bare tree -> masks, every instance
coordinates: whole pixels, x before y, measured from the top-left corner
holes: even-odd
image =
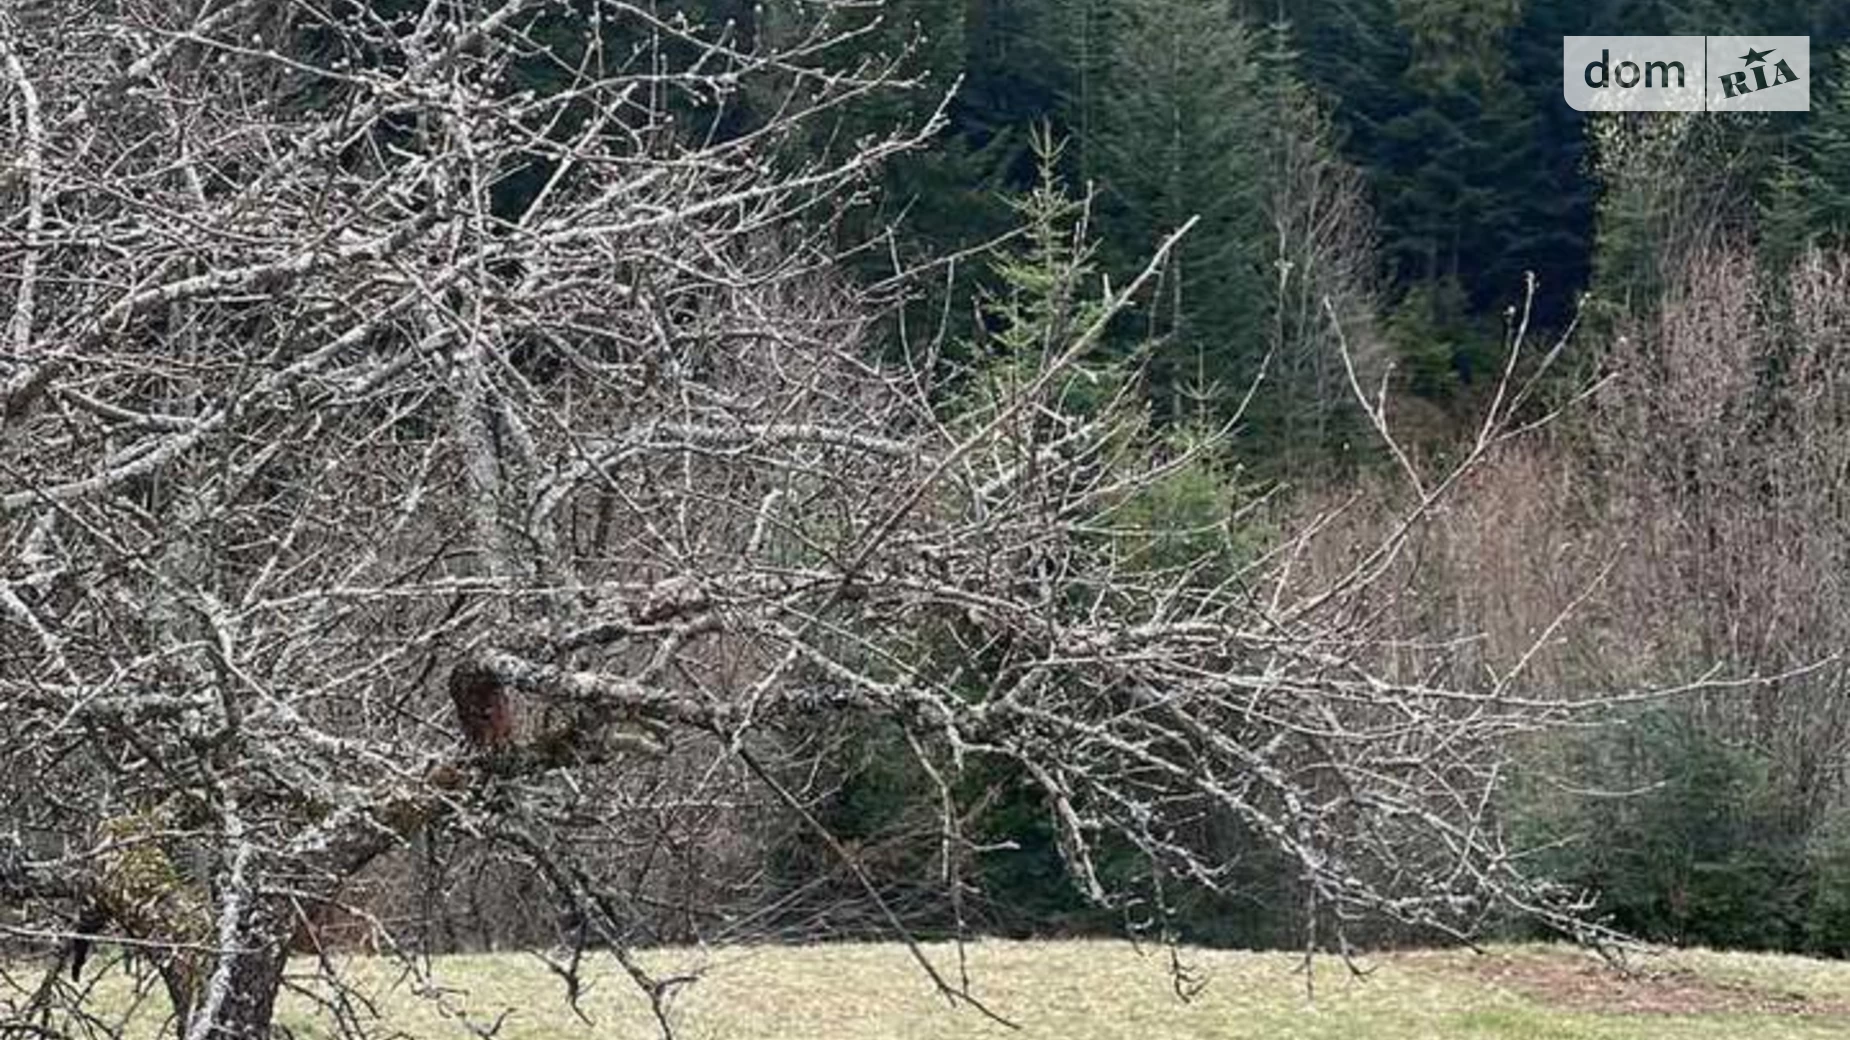
[[[1363,913],[1466,932],[1503,907],[1572,925],[1574,905],[1523,873],[1490,811],[1510,735],[1578,716],[1588,704],[1435,684],[1374,608],[1411,531],[1457,478],[1408,472],[1418,493],[1406,521],[1330,581],[1304,581],[1296,568],[1316,525],[1234,564],[1212,530],[1195,559],[1150,563],[1117,518],[1194,456],[1160,447],[1123,404],[1077,409],[1070,399],[1111,317],[1137,301],[1174,239],[1138,279],[1093,291],[1073,249],[1004,379],[952,381],[931,350],[881,351],[880,295],[841,274],[838,223],[883,159],[925,141],[934,124],[846,142],[831,135],[838,114],[872,91],[907,87],[895,56],[864,56],[865,3],[768,3],[747,22],[708,21],[648,4],[85,0],[0,13],[6,167],[0,169],[0,712],[0,769],[11,797],[0,847],[4,934],[62,953],[101,937],[137,948],[157,967],[185,1038],[266,1036],[290,942],[332,907],[369,912],[348,888],[369,866],[443,834],[464,835],[534,870],[568,918],[576,949],[609,949],[661,1010],[675,987],[627,955],[666,905],[695,937],[737,937],[702,913],[766,816],[812,828],[893,924],[870,864],[813,814],[814,727],[848,716],[893,726],[938,788],[943,892],[954,900],[970,855],[955,777],[978,757],[1010,762],[1041,791],[1075,883],[1094,900],[1161,911],[1170,887],[1229,883],[1211,826],[1235,819],[1289,857],[1324,921]],[[13,1022],[53,1030],[64,960],[7,1002]],[[1509,386],[1465,467],[1505,436],[1522,392]],[[1098,869],[1102,848],[1132,849],[1144,867],[1129,878]],[[378,945],[408,951],[413,935],[381,925]],[[971,998],[920,956],[948,997]],[[575,994],[578,953],[559,967]]]

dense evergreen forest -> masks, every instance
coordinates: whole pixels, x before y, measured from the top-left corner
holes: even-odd
[[[1187,214],[1203,216],[1142,335],[1164,340],[1153,361],[1152,393],[1173,412],[1205,397],[1237,402],[1277,337],[1271,334],[1298,280],[1326,277],[1292,249],[1323,249],[1319,260],[1350,265],[1333,276],[1369,300],[1409,393],[1444,406],[1484,386],[1532,271],[1534,320],[1558,331],[1577,314],[1583,292],[1634,314],[1658,287],[1658,268],[1677,235],[1693,233],[1676,200],[1699,199],[1706,231],[1757,241],[1775,264],[1828,233],[1850,213],[1843,90],[1835,90],[1833,48],[1850,37],[1850,10],[1826,0],[1786,3],[1321,0],[1317,2],[901,0],[886,11],[885,44],[912,43],[931,81],[919,91],[921,109],[938,99],[931,86],[957,85],[947,133],[932,153],[895,164],[886,202],[911,247],[936,256],[991,240],[1012,226],[1005,196],[1032,182],[1031,131],[1044,124],[1067,142],[1061,173],[1096,193],[1097,228],[1107,266],[1127,267]],[[1753,32],[1810,34],[1818,71],[1811,114],[1715,119],[1665,132],[1666,120],[1593,127],[1559,97],[1560,36],[1572,33],[1707,34]],[[1273,402],[1247,442],[1259,460],[1299,457],[1305,446],[1304,413],[1323,406],[1312,383],[1284,380],[1297,399]],[[1351,172],[1367,214],[1330,211],[1347,203]],[[1295,358],[1273,354],[1273,378],[1291,374]]]

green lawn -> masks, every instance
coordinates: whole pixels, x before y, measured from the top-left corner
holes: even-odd
[[[1651,960],[1640,977],[1619,978],[1582,953],[1551,947],[1499,947],[1482,956],[1460,951],[1403,953],[1370,958],[1367,978],[1356,978],[1336,959],[1319,960],[1315,1000],[1307,1000],[1296,957],[1287,954],[1189,951],[1184,960],[1207,984],[1190,1002],[1174,996],[1165,951],[1112,942],[985,942],[967,947],[974,993],[1023,1027],[1014,1034],[969,1010],[948,1008],[899,946],[885,945],[659,951],[646,958],[655,970],[701,969],[705,976],[675,999],[671,1016],[681,1037],[798,1040],[1018,1037],[1069,1040],[1200,1038],[1407,1040],[1414,1038],[1522,1038],[1526,1040],[1696,1038],[1777,1040],[1850,1036],[1850,965],[1796,958],[1686,951]],[[506,1014],[497,1037],[512,1040],[653,1036],[646,1005],[624,975],[602,969],[582,1003],[589,1025],[564,1007],[561,983],[531,956],[441,957],[431,964],[435,993],[384,960],[357,959],[347,966],[393,1028],[411,1037],[465,1040],[475,1034],[454,1015],[464,1007],[478,1026]],[[282,1019],[299,1039],[338,1036],[329,1019],[297,997],[286,1000]],[[927,948],[946,973],[955,978],[957,958],[951,946]],[[121,992],[100,993],[98,1003],[118,1001]]]

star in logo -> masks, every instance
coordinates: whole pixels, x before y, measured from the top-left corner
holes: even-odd
[[[1766,51],[1759,51],[1750,47],[1749,52],[1741,58],[1745,63],[1751,65],[1757,63],[1763,63],[1768,55],[1777,49],[1769,49]]]

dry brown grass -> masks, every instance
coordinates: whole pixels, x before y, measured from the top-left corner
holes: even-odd
[[[1183,1003],[1172,991],[1166,954],[1117,942],[983,942],[968,947],[975,993],[1023,1026],[1014,1033],[940,1000],[900,947],[885,944],[658,952],[649,955],[655,968],[701,968],[706,976],[677,999],[671,1014],[681,1037],[703,1040],[933,1040],[1012,1036],[1058,1040],[1290,1040],[1404,1040],[1459,1037],[1510,1040],[1658,1040],[1752,1036],[1757,1040],[1850,1036],[1850,965],[1798,958],[1688,951],[1651,960],[1630,980],[1611,975],[1586,954],[1550,947],[1499,947],[1482,956],[1464,951],[1399,953],[1369,959],[1367,978],[1353,977],[1338,959],[1319,961],[1315,1001],[1307,1001],[1296,957],[1279,953],[1189,951],[1184,961],[1207,982],[1196,998]],[[439,957],[432,966],[441,994],[426,992],[383,959],[357,959],[346,966],[375,1001],[386,1024],[404,1037],[463,1040],[475,1034],[453,1012],[467,1006],[477,1026],[501,1019],[500,1040],[564,1040],[654,1036],[645,1004],[620,974],[600,969],[582,1005],[589,1022],[566,1009],[558,980],[530,955]],[[297,1038],[337,1037],[330,1020],[298,995],[286,1001],[282,1020]],[[954,950],[939,946],[929,952],[954,972]],[[119,999],[119,986],[101,997]]]

